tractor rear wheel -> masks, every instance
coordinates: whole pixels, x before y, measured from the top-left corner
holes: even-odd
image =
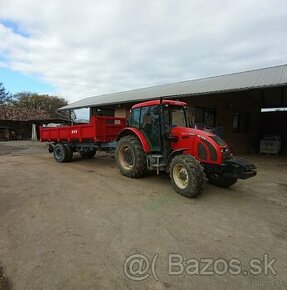
[[[80,152],[80,154],[82,159],[90,159],[94,157],[96,153],[96,149],[92,149],[92,150],[84,152]]]
[[[234,177],[225,176],[222,174],[211,174],[209,175],[208,176],[208,182],[211,184],[218,186],[218,187],[227,188],[231,186],[236,183],[238,179]]]
[[[65,145],[60,143],[57,143],[54,147],[54,157],[57,162],[62,163],[67,162],[68,160],[68,153],[67,149]]]
[[[135,136],[129,135],[121,138],[118,142],[116,150],[116,162],[121,174],[128,177],[135,178],[143,176],[146,171],[146,155],[142,147],[140,140]]]
[[[192,198],[197,196],[203,191],[205,183],[206,178],[202,167],[198,161],[191,155],[179,154],[173,158],[170,164],[170,175],[172,184],[176,192],[186,197]]]

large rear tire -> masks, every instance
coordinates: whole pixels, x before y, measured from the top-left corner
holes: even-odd
[[[63,163],[68,161],[68,153],[67,149],[65,145],[60,143],[57,143],[54,147],[54,157],[57,162],[62,163]]]
[[[238,180],[238,179],[234,177],[230,177],[222,175],[216,174],[212,174],[208,175],[208,182],[211,184],[218,186],[218,187],[227,188],[235,184]]]
[[[121,138],[118,142],[116,150],[116,162],[121,174],[128,177],[135,178],[140,177],[144,175],[146,171],[146,155],[142,148],[142,144],[136,136],[129,135]]]
[[[179,154],[173,158],[170,164],[170,175],[172,184],[175,191],[182,195],[186,197],[193,198],[201,194],[204,189],[205,182],[206,180],[203,168],[197,160],[191,155]]]

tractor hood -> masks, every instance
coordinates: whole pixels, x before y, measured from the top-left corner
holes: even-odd
[[[201,130],[192,128],[184,127],[174,127],[173,129],[172,127],[171,133],[177,135],[179,134],[180,135],[199,135],[203,137],[211,137],[216,136],[215,134]]]
[[[181,148],[187,148],[186,153],[194,156],[202,162],[206,162],[216,164],[222,164],[227,157],[231,155],[231,153],[227,145],[221,138],[216,135],[212,133],[201,130],[185,127],[173,127],[170,134],[173,139],[172,145],[172,150],[177,150]]]

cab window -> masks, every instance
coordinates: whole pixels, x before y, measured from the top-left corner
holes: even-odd
[[[186,123],[184,111],[182,108],[176,108],[172,110],[171,111],[172,126],[174,127],[185,127],[186,125]]]
[[[131,113],[130,117],[128,121],[129,126],[139,128],[140,120],[140,108],[136,108],[138,109],[133,109]]]

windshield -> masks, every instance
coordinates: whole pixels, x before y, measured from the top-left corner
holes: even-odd
[[[191,119],[189,110],[185,107],[167,106],[165,104],[164,109],[164,119],[166,127],[170,128],[177,127],[191,127]]]

